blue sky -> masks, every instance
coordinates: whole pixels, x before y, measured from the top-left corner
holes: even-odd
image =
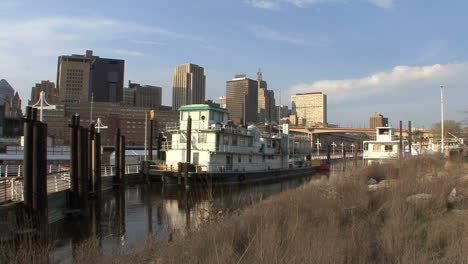
[[[56,81],[57,56],[68,54],[83,54],[86,49],[92,49],[97,56],[126,59],[126,81],[163,86],[163,103],[171,104],[171,86],[173,69],[176,65],[189,62],[204,66],[207,78],[207,97],[216,100],[225,93],[225,82],[238,73],[244,73],[255,79],[257,69],[261,68],[269,89],[275,90],[277,103],[281,89],[282,103],[290,105],[290,97],[292,93],[323,91],[328,95],[328,110],[329,122],[346,126],[367,126],[369,116],[374,112],[379,112],[390,118],[390,122],[396,125],[398,120],[411,120],[418,126],[428,127],[440,118],[440,84],[446,85],[446,119],[463,120],[463,111],[468,111],[468,15],[468,1],[460,0],[441,1],[431,0],[256,0],[138,1],[104,0],[58,1],[0,0],[0,78],[5,78],[19,91],[24,101],[29,98],[31,86],[42,80]]]

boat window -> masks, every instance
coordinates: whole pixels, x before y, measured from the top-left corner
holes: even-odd
[[[238,163],[241,163],[241,155],[238,155]]]
[[[186,136],[181,134],[179,136],[179,142],[182,143],[186,143]]]
[[[245,145],[245,137],[241,136],[239,136],[239,145],[241,146]]]
[[[198,143],[206,143],[207,141],[207,134],[205,133],[199,133],[198,136]]]
[[[232,139],[232,144],[233,146],[237,146],[237,136],[233,136]]]
[[[228,135],[224,135],[223,138],[223,144],[225,145],[229,145],[229,136]]]
[[[383,129],[379,129],[379,135],[389,135],[389,129],[385,128]]]
[[[381,145],[373,145],[373,152],[381,152]]]
[[[251,147],[253,146],[253,139],[254,138],[250,137],[248,139],[248,146]]]
[[[252,163],[252,155],[249,155],[249,163]]]
[[[388,152],[392,152],[393,150],[393,145],[385,145],[385,151]]]

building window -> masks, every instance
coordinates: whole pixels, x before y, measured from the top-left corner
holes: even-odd
[[[385,145],[385,151],[388,152],[393,152],[393,145]]]

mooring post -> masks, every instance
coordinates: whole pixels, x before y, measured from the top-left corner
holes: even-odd
[[[113,177],[114,188],[120,185],[119,176],[120,178],[120,169],[121,171],[120,164],[120,139],[121,141],[120,132],[120,128],[117,128],[116,134],[115,147],[114,166],[115,164],[115,174]]]
[[[153,141],[154,123],[154,110],[151,110],[150,113],[150,123],[149,130],[150,128],[149,135],[149,153],[148,158],[149,160],[153,160]]]
[[[87,150],[88,150],[87,154],[88,176],[88,188],[90,192],[94,193],[94,185],[95,187],[94,180],[94,176],[93,178],[94,171],[93,156],[94,158],[93,151],[93,144],[95,133],[95,128],[94,123],[90,123],[88,129],[89,133],[88,140],[87,145],[88,143]]]
[[[125,182],[126,166],[125,159],[126,153],[125,136],[121,136],[120,145],[119,150],[120,148],[120,158],[119,162],[120,166],[120,173],[119,178],[120,184],[124,184]]]
[[[101,133],[98,132],[94,134],[93,149],[93,170],[94,168],[93,176],[93,180],[94,186],[93,188],[95,192],[100,193],[101,191],[101,139]]]
[[[79,188],[79,193],[80,207],[85,214],[87,214],[88,204],[88,189],[89,191],[88,182],[88,148],[88,128],[79,127],[78,134],[78,166]]]
[[[33,159],[32,166],[33,174],[32,172],[33,180],[33,195],[32,199],[33,223],[34,227],[39,231],[39,236],[41,240],[47,238],[48,216],[47,178],[47,125],[39,121],[34,122],[33,131]]]
[[[399,159],[402,159],[403,157],[403,135],[402,126],[402,122],[400,119],[399,124]]]
[[[76,114],[72,116],[70,128],[70,169],[71,191],[71,197],[69,207],[75,208],[79,208],[79,185],[78,166],[79,168],[78,161],[78,132],[80,124],[80,116]]]
[[[412,154],[412,126],[411,121],[408,121],[408,142],[409,154],[407,155],[411,156]]]
[[[33,127],[34,123],[33,112],[31,107],[27,107],[26,110],[27,113],[26,118],[24,121],[24,149],[23,153],[24,161],[23,160],[24,167],[23,174],[24,178],[23,183],[23,187],[24,205],[27,210],[32,208],[33,182],[33,136]],[[7,176],[7,172],[5,172],[5,176]]]

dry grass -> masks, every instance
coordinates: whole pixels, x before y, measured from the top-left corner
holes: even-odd
[[[458,180],[465,172],[459,167],[443,169],[444,162],[437,156],[407,160],[400,164],[396,164],[363,168],[343,174],[332,184],[311,184],[305,187],[280,194],[243,210],[240,215],[234,215],[214,223],[209,223],[185,237],[181,237],[166,245],[152,245],[126,255],[100,260],[115,263],[137,262],[172,263],[461,263],[468,261],[468,227],[468,212],[447,210],[447,196],[455,185],[459,189],[468,188],[467,184]],[[391,182],[390,187],[369,192],[367,180],[372,177],[379,181],[386,180]],[[406,201],[409,196],[420,193],[431,194],[429,199],[413,202]]]
[[[165,244],[158,243],[155,238],[148,238],[141,247],[128,253],[104,257],[93,240],[84,244],[75,254],[75,262],[80,263],[468,263],[468,211],[462,206],[453,211],[447,203],[447,196],[455,186],[459,190],[468,190],[468,181],[461,180],[468,170],[456,164],[450,168],[444,168],[444,160],[437,156],[418,157],[395,164],[353,169],[336,177],[332,183],[309,184],[304,187],[282,193],[243,209],[240,213],[232,213],[216,221],[208,221],[201,227],[184,236],[175,237],[172,242]],[[369,191],[367,183],[370,178],[388,182],[387,187]],[[408,197],[417,194],[427,194],[426,199],[408,201]]]

